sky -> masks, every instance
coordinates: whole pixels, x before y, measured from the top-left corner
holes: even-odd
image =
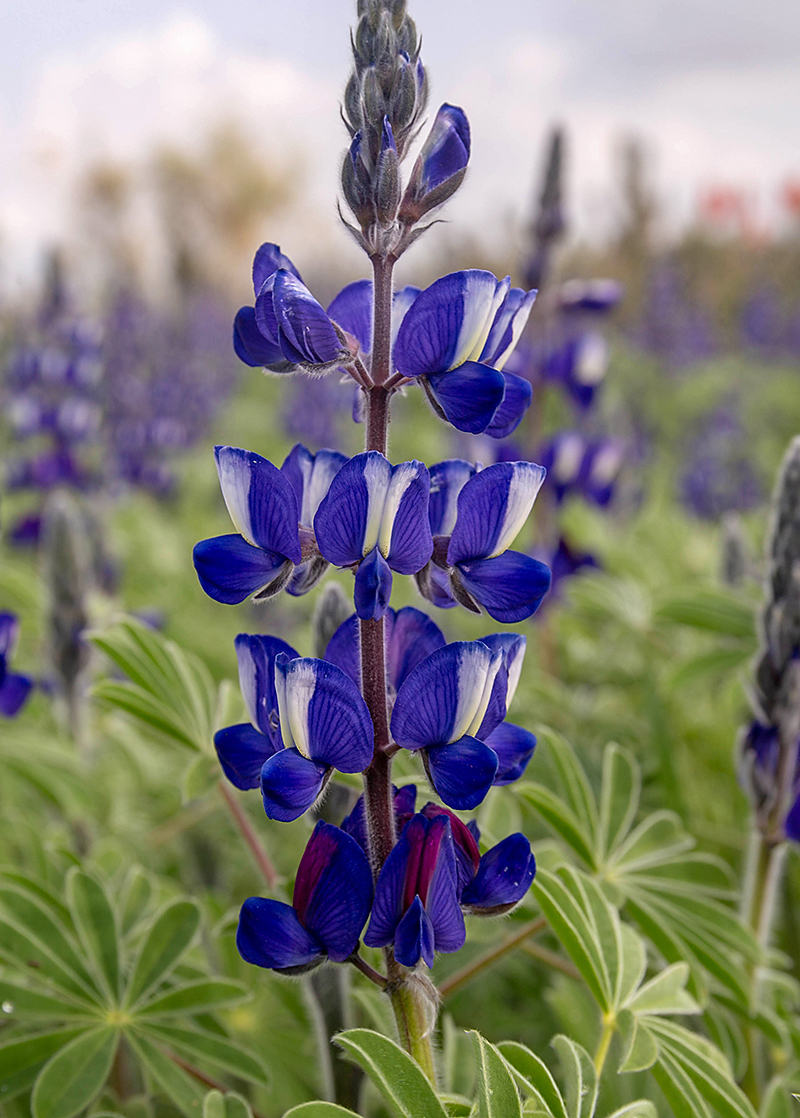
[[[463,106],[473,126],[472,162],[468,180],[448,212],[449,221],[485,241],[520,226],[531,200],[547,130],[557,121],[567,127],[570,217],[576,234],[598,238],[613,227],[617,212],[618,151],[622,137],[636,134],[645,142],[666,230],[691,220],[700,191],[720,183],[749,191],[760,222],[775,224],[780,186],[800,176],[800,4],[786,0],[470,0],[410,0],[409,8],[423,36],[423,56],[432,82],[432,109],[445,100]],[[346,0],[9,0],[0,13],[0,243],[4,270],[25,273],[45,244],[68,230],[75,179],[88,158],[142,159],[160,143],[197,149],[215,124],[236,121],[263,158],[285,167],[302,167],[295,186],[299,204],[282,237],[292,236],[309,250],[330,247],[340,235],[335,220],[337,162],[346,140],[338,115],[338,99],[349,69],[348,34],[354,4]]]

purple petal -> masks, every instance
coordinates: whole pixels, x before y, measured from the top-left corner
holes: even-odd
[[[613,309],[622,297],[623,291],[622,285],[615,280],[605,279],[585,280],[573,279],[562,284],[559,294],[560,309],[566,313],[585,312],[603,313]]]
[[[283,745],[280,734],[277,693],[275,687],[275,661],[278,655],[283,654],[294,660],[299,655],[293,648],[281,639],[266,635],[239,634],[235,640],[240,687],[247,711],[252,723],[279,748]]]
[[[10,612],[0,612],[0,656],[6,657],[10,657],[13,652],[17,642],[19,633],[19,621],[17,615]]]
[[[360,563],[355,577],[354,598],[357,616],[363,620],[380,619],[386,612],[392,591],[392,571],[376,546]]]
[[[445,837],[430,882],[425,900],[425,909],[429,916],[434,932],[434,945],[437,951],[450,952],[457,951],[464,945],[466,934],[463,914],[459,905],[457,890],[457,873],[449,820],[448,819]]]
[[[333,450],[323,449],[314,454],[300,444],[296,444],[281,466],[281,471],[288,480],[295,494],[299,511],[299,522],[303,527],[311,528],[320,503],[327,494],[333,479],[348,460],[346,456]]]
[[[468,732],[474,733],[484,718],[497,673],[502,667],[502,653],[493,654],[487,646],[479,642],[454,642],[432,653],[411,672],[398,692],[391,720],[392,735],[398,745],[411,750],[447,743],[458,739]]]
[[[510,633],[495,633],[479,639],[493,651],[500,650],[503,656],[504,665],[508,674],[506,693],[506,706],[510,707],[517,689],[523,664],[527,642],[526,637],[520,634]]]
[[[431,466],[429,471],[430,482],[429,517],[432,534],[437,535],[449,536],[455,527],[457,514],[457,498],[464,486],[477,472],[476,466],[464,460],[452,459],[440,462]]]
[[[477,874],[461,896],[462,904],[477,909],[507,909],[519,902],[527,892],[534,878],[536,866],[529,842],[523,834],[517,833],[509,836],[491,849],[481,859]]]
[[[392,688],[397,692],[414,669],[432,653],[445,646],[446,641],[440,629],[427,615],[413,607],[405,607],[396,612],[387,612],[386,625],[387,655],[387,671]]]
[[[794,801],[786,817],[784,829],[787,838],[791,841],[800,842],[800,796],[794,800]]]
[[[202,541],[195,545],[193,552],[193,561],[201,585],[205,592],[215,600],[225,604],[238,604],[245,600],[248,596],[278,583],[284,576],[286,582],[293,566],[283,555],[253,547],[240,536],[231,534]]]
[[[361,772],[371,763],[374,747],[374,729],[367,707],[356,685],[335,665],[313,658],[289,659],[280,655],[276,662],[276,682],[283,739],[288,746],[296,746],[304,756],[345,773]]]
[[[466,114],[460,108],[444,103],[439,110],[421,152],[423,185],[426,192],[434,189],[466,167],[468,163],[470,152],[470,129]]]
[[[455,858],[456,890],[459,895],[474,876],[480,862],[478,839],[462,821],[450,809],[428,802],[421,812],[426,818],[431,819],[438,815],[445,815],[449,820]]]
[[[331,772],[330,766],[309,759],[293,748],[278,751],[264,763],[261,772],[260,784],[265,811],[268,817],[283,822],[290,822],[298,818],[313,805],[323,790]]]
[[[220,729],[214,736],[214,745],[224,774],[233,785],[242,791],[259,787],[262,768],[266,760],[282,747],[260,732],[248,722]]]
[[[542,563],[526,555],[511,550],[494,558],[459,564],[458,571],[463,585],[472,598],[496,621],[506,624],[514,624],[531,616],[539,606],[550,585],[551,578],[549,569]]]
[[[409,831],[417,818],[416,816],[402,833],[386,859],[376,882],[374,899],[369,923],[364,938],[364,943],[371,947],[383,947],[393,941],[395,932],[403,914],[404,889],[411,850]]]
[[[445,804],[456,810],[471,810],[482,802],[493,782],[498,766],[497,757],[491,748],[474,738],[465,736],[452,744],[433,746],[426,749],[424,760],[432,786]]]
[[[373,285],[371,280],[361,280],[352,283],[343,288],[327,308],[327,316],[356,339],[365,355],[370,353],[372,344]]]
[[[305,595],[314,588],[325,574],[329,566],[328,562],[318,556],[296,566],[286,587],[286,592],[291,595],[297,597]]]
[[[255,294],[258,295],[265,281],[277,271],[282,269],[291,273],[301,280],[301,276],[288,256],[282,253],[279,246],[273,243],[263,243],[256,252],[253,264],[252,273]]]
[[[532,387],[529,381],[519,376],[504,372],[505,392],[503,399],[485,433],[492,438],[499,439],[509,436],[518,426],[525,412],[530,405],[532,397]]]
[[[358,617],[354,614],[340,625],[329,642],[324,654],[324,659],[340,668],[353,682],[360,690],[361,682],[361,672]],[[394,611],[389,609],[386,614],[386,626],[390,624],[393,617]]]
[[[457,521],[448,547],[447,560],[451,567],[466,561],[488,558],[499,554],[509,547],[526,521],[545,476],[545,470],[533,462],[500,462],[478,473],[463,486],[458,498]]]
[[[329,364],[342,355],[342,345],[332,324],[322,307],[305,286],[296,276],[286,270],[280,270],[274,274],[273,306],[280,334],[280,343],[284,353],[290,360],[309,365]]]
[[[398,332],[394,352],[395,365],[403,375],[412,377],[441,373],[476,357],[482,349],[503,294],[498,292],[498,282],[491,272],[477,270],[466,270],[441,277],[419,294],[406,314]]]
[[[401,919],[397,927],[394,939],[394,953],[397,960],[404,966],[413,967],[422,959],[430,969],[434,964],[434,930],[430,919],[419,897],[415,897],[413,903]]]
[[[239,359],[249,366],[268,368],[276,372],[292,372],[296,366],[286,359],[280,347],[262,334],[258,327],[254,308],[245,305],[238,311],[234,321],[233,334],[233,347]]]
[[[527,291],[517,288],[510,288],[502,304],[498,309],[479,359],[484,362],[500,370],[504,368],[506,362],[514,350],[525,326],[537,293],[535,290]]]
[[[442,416],[458,430],[473,434],[483,433],[491,423],[503,399],[505,391],[505,380],[503,374],[486,365],[471,361],[462,363],[455,370],[428,374],[425,380],[435,406]]]
[[[264,550],[281,554],[296,564],[302,560],[298,530],[299,512],[296,496],[287,478],[269,461],[254,453],[238,448],[217,445],[215,455],[223,497],[236,529],[247,542]]]
[[[369,913],[373,895],[372,876],[366,854],[351,836],[335,826],[319,821],[299,864],[294,891],[293,904],[304,926],[324,945],[332,961],[342,962],[353,953]]]
[[[303,927],[291,906],[274,900],[254,897],[248,899],[241,908],[236,938],[237,949],[246,962],[266,968],[281,970],[307,966],[322,956],[322,945]]]
[[[494,750],[498,758],[498,769],[494,781],[494,785],[506,785],[520,778],[532,756],[536,745],[536,739],[534,735],[523,728],[507,722],[503,722],[483,740]]]
[[[401,574],[413,574],[420,570],[430,559],[433,549],[433,543],[428,514],[430,479],[426,467],[420,462],[408,462],[394,467],[389,491],[387,495],[378,543],[392,569]]]
[[[5,675],[0,688],[0,715],[9,718],[15,717],[27,700],[34,685],[32,680],[26,676],[19,674],[9,674]]]
[[[360,561],[364,554],[363,548],[370,503],[370,494],[365,476],[368,464],[372,459],[370,454],[361,454],[351,459],[337,474],[331,483],[328,493],[321,502],[314,520],[314,529],[318,545],[323,556],[336,566],[344,567]],[[384,457],[371,452],[378,460]],[[384,471],[388,475],[387,462]]]
[[[439,608],[448,609],[455,607],[458,603],[453,596],[450,573],[430,563],[414,578],[423,597]]]

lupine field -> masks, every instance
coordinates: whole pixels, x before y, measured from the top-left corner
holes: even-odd
[[[352,13],[352,73],[342,75],[340,234],[362,248],[362,270],[340,283],[286,243],[262,182],[266,216],[235,225],[252,259],[253,296],[238,310],[210,251],[202,260],[176,223],[173,299],[155,301],[133,279],[108,227],[94,229],[106,272],[102,298],[88,298],[56,250],[27,299],[0,307],[0,1114],[5,1118],[398,1118],[790,1118],[800,1112],[800,398],[800,253],[797,231],[769,244],[694,235],[654,248],[634,150],[629,151],[628,224],[606,248],[572,248],[566,193],[568,133],[543,134],[524,238],[476,261],[452,224],[436,272],[436,224],[480,153],[471,143],[468,105],[455,107],[429,77],[413,12],[403,0],[359,0]],[[99,175],[94,201],[114,195]],[[231,175],[236,144],[219,158]]]

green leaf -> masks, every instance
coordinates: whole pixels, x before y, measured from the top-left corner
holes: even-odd
[[[122,891],[121,914],[121,926],[123,935],[127,936],[143,916],[153,893],[153,887],[148,876],[140,866],[132,866],[126,876]]]
[[[785,1083],[781,1079],[776,1079],[769,1086],[764,1096],[760,1111],[760,1118],[795,1118],[796,1109],[793,1105],[790,1093]]]
[[[82,871],[72,868],[67,877],[67,895],[73,919],[79,936],[93,965],[94,972],[112,1002],[116,1005],[120,992],[120,968],[117,926],[114,911],[103,887],[92,877]]]
[[[672,1064],[678,1064],[695,1086],[704,1099],[724,1118],[756,1118],[754,1109],[747,1098],[734,1082],[728,1065],[719,1050],[704,1038],[670,1021],[657,1017],[650,1017],[647,1026],[649,1031],[654,1035],[659,1047],[659,1060],[653,1069],[654,1075],[660,1066],[665,1065],[673,1070]]]
[[[522,1118],[521,1102],[513,1074],[500,1052],[476,1031],[470,1031],[476,1058],[476,1073],[477,1118]]]
[[[716,677],[728,678],[733,673],[747,664],[754,650],[746,644],[735,648],[720,648],[682,662],[669,677],[669,688],[678,691],[692,684],[701,682],[705,685]]]
[[[753,606],[720,590],[703,589],[689,596],[675,597],[663,603],[656,610],[654,616],[657,620],[668,621],[711,632],[745,639],[755,644],[755,612]]]
[[[537,783],[528,781],[519,783],[515,787],[516,794],[531,804],[550,828],[578,857],[589,869],[594,867],[592,836],[583,826],[567,804],[552,791]]]
[[[598,834],[598,859],[601,864],[629,832],[638,808],[641,786],[640,768],[629,752],[612,742],[605,749],[603,763]]]
[[[9,979],[0,979],[0,1001],[3,1007],[3,1014],[11,1020],[22,1018],[27,1020],[36,1019],[63,1020],[75,1018],[84,1018],[88,1021],[97,1016],[89,1005],[68,999],[64,994],[57,996],[34,989]]]
[[[359,1118],[353,1111],[349,1110],[330,1102],[320,1101],[313,1101],[296,1106],[284,1114],[283,1118]]]
[[[510,1067],[522,1089],[527,1095],[532,1095],[543,1108],[544,1113],[552,1114],[554,1118],[569,1118],[564,1100],[557,1084],[544,1062],[534,1053],[519,1042],[505,1041],[496,1046]]]
[[[667,968],[637,990],[636,994],[623,1004],[635,1014],[694,1014],[700,1012],[700,1007],[686,991],[685,986],[689,976],[689,966],[684,963],[677,963]]]
[[[252,1118],[252,1111],[247,1101],[241,1095],[231,1092],[223,1094],[220,1090],[212,1090],[206,1096],[203,1107],[203,1118]]]
[[[75,1038],[85,1034],[86,1028],[69,1027],[22,1038],[0,1045],[0,1098],[6,1101],[31,1088],[40,1070],[55,1053]]]
[[[149,1040],[137,1031],[130,1030],[126,1036],[140,1061],[152,1080],[156,1088],[164,1092],[181,1113],[188,1118],[200,1118],[205,1095],[205,1090],[167,1057]]]
[[[583,1047],[564,1035],[557,1035],[551,1042],[559,1057],[564,1074],[564,1081],[566,1085],[566,1108],[569,1118],[592,1118],[595,1110],[599,1085],[596,1071],[592,1059]]]
[[[126,1007],[135,1007],[154,986],[163,981],[192,941],[199,925],[200,915],[197,905],[191,900],[178,900],[170,903],[157,915],[142,943],[131,974],[125,996]]]
[[[220,777],[220,768],[218,760],[206,754],[202,754],[192,760],[185,770],[181,780],[181,800],[183,804],[201,797],[212,790],[218,784]]]
[[[659,1118],[656,1109],[652,1102],[645,1100],[640,1100],[630,1103],[615,1111],[608,1118]]]
[[[75,1038],[51,1058],[38,1077],[31,1100],[33,1118],[71,1118],[89,1105],[104,1085],[112,1065],[120,1035],[115,1028],[103,1027],[85,1033]]]
[[[250,991],[243,985],[229,980],[215,979],[200,979],[183,985],[175,987],[137,1008],[136,1015],[140,1018],[149,1018],[174,1015],[194,1014],[211,1010],[238,1002],[250,996]]]
[[[351,1029],[336,1035],[333,1040],[346,1051],[348,1056],[358,1063],[374,1083],[392,1109],[403,1118],[446,1118],[446,1114],[431,1085],[419,1065],[393,1041],[369,1029]]]
[[[472,1102],[467,1097],[456,1094],[444,1093],[439,1092],[439,1098],[446,1111],[449,1118],[469,1118],[472,1111]]]
[[[219,1034],[197,1028],[187,1028],[169,1024],[143,1022],[139,1024],[139,1032],[166,1045],[170,1049],[186,1055],[192,1061],[208,1062],[241,1078],[265,1086],[269,1086],[270,1076],[259,1057],[238,1041],[234,1043]]]
[[[619,1073],[630,1073],[647,1070],[653,1066],[659,1055],[658,1045],[646,1027],[646,1019],[639,1020],[628,1009],[622,1009],[617,1016],[617,1027],[622,1043],[622,1050],[618,1069]]]
[[[591,848],[596,849],[599,824],[597,803],[588,778],[571,744],[559,734],[547,727],[540,727],[536,729],[541,745],[546,745],[547,755],[554,765],[562,788],[563,797],[576,819],[581,820],[591,838]]]

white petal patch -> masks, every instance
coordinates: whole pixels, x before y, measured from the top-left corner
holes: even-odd
[[[477,273],[466,275],[462,301],[462,320],[455,351],[450,367],[451,370],[469,360],[477,360],[483,348],[497,310],[511,281],[498,283],[491,273]]]
[[[389,553],[394,522],[403,496],[419,473],[419,464],[415,461],[402,463],[395,467],[386,494],[379,532],[378,546],[384,559]]]
[[[512,658],[507,664],[508,678],[506,700],[506,709],[510,708],[518,686],[521,674],[526,648],[527,641],[525,637],[521,637],[520,642]]]
[[[490,557],[496,556],[507,550],[525,523],[546,475],[545,469],[534,463],[521,462],[514,464],[514,471],[511,478],[507,497],[505,515],[492,551]]]
[[[477,706],[471,722],[464,732],[473,737],[479,729],[487,710],[496,677],[503,663],[503,656],[502,651],[498,649],[493,654],[487,669],[482,692],[479,697]]]
[[[314,457],[307,476],[304,469],[304,483],[301,519],[300,523],[304,526],[311,527],[315,516],[321,502],[327,494],[331,483],[341,467],[342,463],[341,458],[324,451],[320,451]]]
[[[249,718],[254,727],[258,729],[256,703],[257,696],[255,664],[248,645],[244,642],[236,642],[236,650],[240,688]]]
[[[365,557],[376,545],[379,537],[384,505],[391,479],[391,466],[383,456],[373,455],[366,460],[363,476],[368,491],[368,510],[362,549],[362,553]]]
[[[455,526],[457,515],[457,498],[464,486],[474,474],[474,470],[470,463],[454,460],[448,467],[444,478],[441,473],[432,476],[430,491],[432,496],[445,488],[447,497],[446,504],[441,523],[438,529],[438,534],[447,536],[451,535]]]
[[[585,444],[583,438],[577,433],[570,433],[561,437],[556,444],[552,471],[553,479],[560,484],[571,483],[578,475],[585,450]]]
[[[458,699],[454,721],[450,736],[450,742],[455,741],[468,733],[475,720],[482,702],[487,678],[493,659],[490,649],[479,642],[470,642],[461,648],[458,663]]]
[[[235,528],[250,545],[256,546],[252,533],[249,504],[249,496],[253,464],[251,456],[245,451],[228,447],[220,447],[216,455],[217,470],[223,497]]]
[[[603,335],[593,330],[582,337],[576,361],[575,375],[578,382],[583,385],[590,386],[597,386],[604,378],[609,364],[609,346]]]
[[[593,460],[591,468],[590,483],[602,486],[607,485],[614,480],[621,467],[624,455],[621,446],[610,441],[598,451]]]
[[[508,359],[512,354],[527,323],[537,292],[530,290],[514,315],[512,323],[512,336],[507,348],[497,355],[492,364],[497,370],[502,371]]]
[[[275,679],[282,739],[287,748],[295,747],[305,757],[310,758],[308,730],[308,708],[316,687],[316,676],[313,661],[302,659],[292,660],[283,670],[276,666]]]

